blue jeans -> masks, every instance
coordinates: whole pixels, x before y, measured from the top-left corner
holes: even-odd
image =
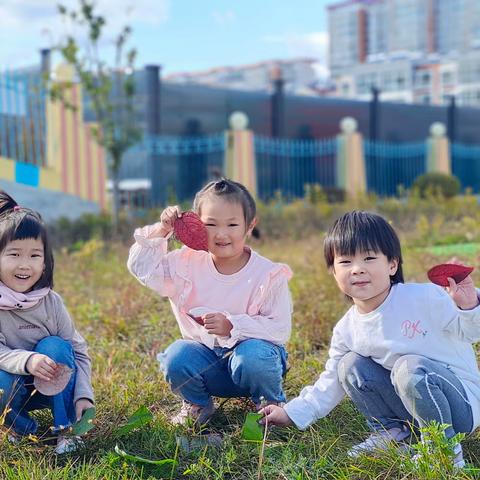
[[[208,404],[211,396],[226,397],[251,397],[254,402],[258,404],[262,395],[267,401],[282,402],[286,399],[282,386],[283,378],[286,371],[286,363],[287,355],[284,348],[264,340],[250,339],[241,342],[231,349],[217,347],[212,350],[200,343],[195,341],[182,339],[174,342],[165,351],[157,356],[166,379],[173,391],[192,403],[204,406]]]
[[[361,356],[351,351],[339,362],[338,373],[339,379],[346,392],[358,409],[366,418],[371,428],[375,430],[380,430],[404,426],[407,421],[423,427],[431,420],[450,425],[445,432],[448,439],[459,432],[470,433],[473,427],[473,419],[472,410],[463,386],[457,376],[448,368],[440,363],[419,355],[406,355],[399,358],[395,363],[391,371],[384,368],[369,358]]]
[[[5,418],[5,425],[12,428],[14,432],[20,435],[34,434],[37,430],[38,426],[37,422],[28,413],[33,410],[48,408],[52,410],[54,431],[58,431],[73,424],[76,420],[75,407],[73,402],[76,373],[76,367],[73,349],[70,343],[57,336],[50,336],[42,339],[35,347],[34,352],[46,355],[56,362],[65,364],[73,370],[69,383],[62,392],[54,396],[45,396],[37,391],[32,395],[34,388],[32,375],[17,375],[0,370],[0,390],[4,391],[0,395],[0,413],[8,407],[9,411]]]

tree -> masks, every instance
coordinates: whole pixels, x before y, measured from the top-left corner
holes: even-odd
[[[119,199],[119,172],[125,152],[141,139],[141,132],[136,124],[134,107],[135,87],[133,72],[137,51],[133,48],[127,50],[126,44],[131,35],[131,28],[127,25],[116,35],[114,45],[114,58],[110,62],[100,56],[100,48],[106,23],[105,17],[97,13],[95,0],[80,0],[77,8],[69,8],[63,5],[58,5],[59,14],[67,21],[78,27],[87,36],[80,49],[80,42],[74,38],[73,34],[68,34],[65,38],[55,49],[59,51],[64,61],[73,67],[77,80],[81,84],[95,114],[96,126],[92,126],[92,133],[98,144],[104,148],[107,154],[110,179],[113,185],[113,196],[112,215],[115,229],[117,229],[120,204]],[[67,82],[51,84],[49,90],[53,100],[60,100],[68,108],[78,108],[69,101],[67,93],[72,84]]]

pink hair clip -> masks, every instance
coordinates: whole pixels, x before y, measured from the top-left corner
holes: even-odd
[[[17,205],[13,207],[13,211],[18,211],[22,210],[22,207],[18,205]]]

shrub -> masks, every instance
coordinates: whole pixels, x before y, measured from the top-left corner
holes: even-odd
[[[430,195],[440,195],[446,198],[450,198],[459,194],[461,186],[457,177],[447,174],[439,172],[429,172],[425,174],[417,177],[412,187],[417,190],[422,198],[426,198]]]

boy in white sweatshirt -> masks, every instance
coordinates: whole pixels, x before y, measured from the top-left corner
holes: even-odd
[[[328,414],[347,394],[367,420],[373,432],[366,440],[349,451],[351,458],[386,446],[391,442],[404,440],[411,435],[410,426],[414,423],[423,426],[433,420],[450,426],[444,432],[449,439],[459,432],[471,433],[480,423],[480,376],[472,343],[480,339],[480,308],[476,290],[470,276],[458,284],[450,277],[447,289],[431,284],[403,283],[402,258],[399,239],[391,226],[381,217],[372,213],[354,211],[346,214],[337,220],[328,233],[324,243],[324,252],[327,265],[333,274],[341,291],[351,298],[353,305],[334,327],[327,364],[324,371],[314,385],[305,387],[298,396],[282,407],[270,405],[263,409],[267,423],[284,426],[294,424],[301,430]],[[461,445],[457,444],[454,449],[454,467],[465,466]]]

